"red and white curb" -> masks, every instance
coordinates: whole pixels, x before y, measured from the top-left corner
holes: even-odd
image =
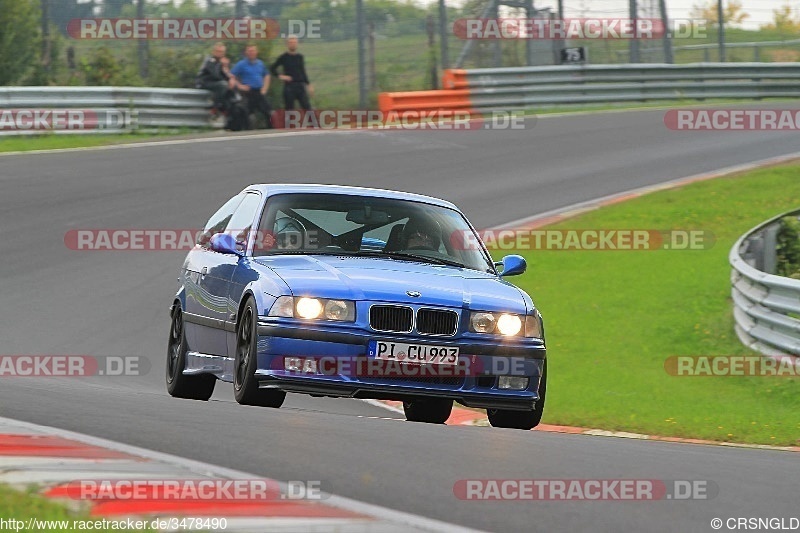
[[[288,486],[283,482],[229,469],[68,431],[0,417],[0,483],[24,490],[34,485],[41,495],[65,503],[68,507],[87,509],[92,518],[111,520],[141,519],[150,522],[154,519],[187,518],[226,518],[225,532],[325,532],[329,531],[398,533],[410,531],[468,532],[474,530],[321,492],[319,499],[289,500],[277,499],[260,501],[228,499],[182,501],[157,499],[105,498],[92,501],[75,499],[75,484],[95,481],[136,480],[204,481],[249,480],[261,479],[280,489],[280,494],[287,494]],[[175,531],[167,527],[160,531]]]
[[[794,446],[779,446],[725,442],[689,438],[671,437],[616,431],[570,426],[540,424],[532,431],[551,433],[559,433],[594,436],[622,438],[663,442],[723,446],[729,447],[759,449],[795,452],[800,452],[800,447]],[[484,412],[454,406],[451,415],[446,424],[452,426],[488,426],[489,422]],[[369,403],[399,414],[403,415],[402,402],[383,400],[364,400]]]

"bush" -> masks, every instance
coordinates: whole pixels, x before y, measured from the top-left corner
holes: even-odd
[[[38,22],[40,15],[37,2],[33,0],[0,0],[0,86],[17,83],[29,72],[32,65],[37,59],[41,36],[38,27]]]
[[[795,216],[786,216],[781,219],[781,224],[777,236],[777,275],[796,279],[800,279],[800,220]]]
[[[177,88],[194,88],[196,77],[203,60],[208,53],[207,46],[191,46],[169,47],[161,46],[155,47],[151,46],[148,63],[149,73],[147,82],[149,86]]]
[[[141,86],[142,82],[136,71],[136,66],[129,63],[122,59],[117,59],[107,46],[102,46],[92,53],[89,58],[80,58],[80,69],[84,75],[86,84],[92,86]]]

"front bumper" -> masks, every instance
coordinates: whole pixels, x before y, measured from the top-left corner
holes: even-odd
[[[394,335],[365,331],[353,325],[306,324],[282,323],[280,319],[261,317],[258,328],[258,368],[256,375],[261,387],[323,396],[401,400],[416,397],[448,398],[470,407],[527,410],[533,409],[539,397],[538,390],[546,353],[544,342],[538,339],[517,338],[511,339],[483,339],[456,337],[449,338]],[[458,347],[461,361],[466,362],[470,371],[451,377],[429,377],[386,375],[382,376],[366,375],[351,372],[325,373],[286,371],[282,360],[288,357],[333,359],[338,361],[369,360],[368,343],[375,340],[391,342],[414,343]],[[497,378],[500,374],[529,378],[525,389],[499,389]]]

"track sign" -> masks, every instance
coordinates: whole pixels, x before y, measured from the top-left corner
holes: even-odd
[[[570,64],[587,63],[587,51],[586,47],[574,47],[572,48],[565,48],[560,50],[561,64]]]

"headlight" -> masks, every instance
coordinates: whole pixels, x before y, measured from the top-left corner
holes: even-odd
[[[497,321],[497,329],[499,333],[505,336],[510,336],[517,335],[522,328],[522,322],[519,316],[510,314],[501,314]]]
[[[353,320],[352,306],[352,302],[349,302],[341,300],[329,300],[325,303],[324,310],[324,317],[330,320]]]
[[[505,336],[513,336],[519,334],[522,329],[522,320],[518,315],[505,313],[477,312],[473,312],[470,316],[470,330],[479,333],[490,333],[501,334]]]
[[[294,317],[294,298],[291,296],[281,296],[273,304],[268,314],[269,316],[284,317]]]
[[[472,314],[471,320],[472,328],[475,332],[484,333],[491,333],[495,331],[496,319],[492,313],[477,312]]]
[[[302,318],[311,319],[318,318],[321,314],[323,310],[323,306],[319,299],[303,297],[297,300],[296,307],[297,314]]]
[[[274,302],[267,316],[276,317],[294,317],[306,319],[323,319],[335,321],[346,321],[353,322],[355,318],[355,302],[349,300],[327,299],[304,297],[281,296]]]

